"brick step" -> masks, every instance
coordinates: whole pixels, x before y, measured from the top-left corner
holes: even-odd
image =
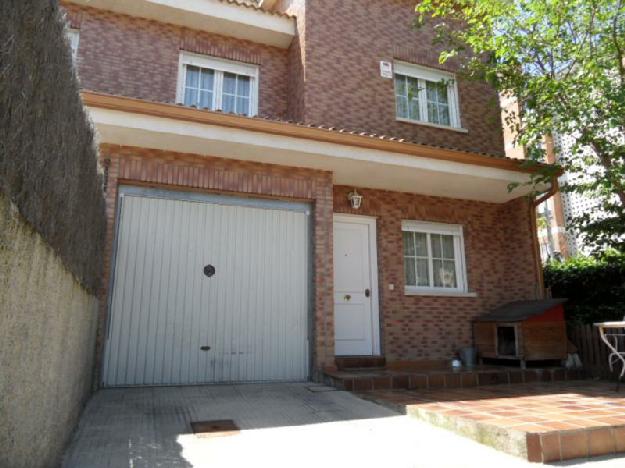
[[[505,384],[514,384],[538,382],[550,382],[583,379],[587,377],[582,369],[549,368],[539,369],[507,369],[480,369],[455,371],[451,370],[410,371],[404,370],[376,369],[368,369],[329,371],[324,372],[324,383],[342,390],[362,392],[376,390],[401,389],[411,390],[420,389],[465,388],[488,385]]]
[[[384,356],[344,356],[342,357],[336,357],[335,362],[339,370],[358,369],[367,369],[374,368],[383,369],[386,364],[386,360]]]

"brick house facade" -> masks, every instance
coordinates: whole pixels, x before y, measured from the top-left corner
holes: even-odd
[[[289,13],[306,12],[298,17],[298,30],[304,29],[305,33],[299,35],[300,42],[291,44],[290,54],[304,65],[305,86],[291,86],[289,94],[290,101],[300,103],[291,112],[289,118],[331,126],[394,136],[433,145],[451,146],[472,151],[500,155],[504,153],[498,97],[494,90],[484,83],[459,80],[459,87],[462,127],[469,131],[465,134],[449,130],[435,129],[397,121],[392,103],[394,96],[392,80],[379,80],[378,62],[398,60],[451,71],[457,71],[457,63],[439,64],[439,49],[432,45],[434,35],[430,26],[416,31],[412,25],[415,2],[410,0],[392,0],[363,3],[357,0],[330,0],[319,2],[307,2],[303,0],[283,0],[278,8]],[[297,83],[302,74],[298,69],[298,77],[292,77],[292,82]]]
[[[378,221],[378,256],[381,285],[395,284],[399,287],[392,291],[381,287],[381,315],[386,357],[388,361],[441,360],[453,355],[456,350],[472,342],[470,322],[477,316],[506,302],[535,297],[537,280],[533,260],[526,252],[531,251],[530,208],[525,199],[519,199],[500,205],[462,200],[451,200],[440,197],[430,197],[414,194],[373,190],[362,190],[365,202],[358,213],[376,217]],[[468,280],[477,297],[465,297],[410,296],[403,294],[403,281],[401,219],[421,219],[430,221],[463,225],[468,269]],[[346,197],[351,188],[337,185],[334,189],[334,211],[340,213],[356,213],[350,207]],[[517,248],[510,249],[516,241],[522,244]]]
[[[132,231],[130,218],[122,216],[120,186],[183,193],[188,198],[230,195],[259,209],[267,203],[302,203],[310,207],[310,278],[308,296],[309,378],[335,365],[336,339],[342,333],[355,333],[345,315],[337,316],[336,304],[354,293],[338,295],[335,283],[347,266],[337,264],[336,249],[351,249],[350,242],[335,243],[336,214],[350,214],[356,226],[361,218],[376,227],[376,235],[368,240],[373,253],[366,266],[376,272],[377,284],[367,284],[364,310],[380,322],[370,331],[379,342],[367,355],[383,355],[388,362],[421,361],[429,363],[447,361],[459,347],[471,345],[471,319],[508,301],[533,298],[541,294],[536,248],[533,207],[523,192],[508,193],[507,184],[527,179],[529,170],[505,156],[496,93],[486,85],[457,79],[456,91],[458,126],[401,120],[396,117],[396,83],[380,76],[380,62],[411,64],[438,71],[438,52],[431,47],[432,31],[411,28],[413,2],[407,0],[345,1],[282,0],[255,7],[228,0],[205,0],[210,8],[192,14],[172,6],[170,17],[146,0],[140,14],[108,0],[90,1],[64,1],[69,25],[80,36],[76,63],[84,98],[100,137],[100,155],[106,174],[108,233],[106,252],[107,263],[101,291],[98,360],[110,372],[110,363],[105,362],[112,341],[125,342],[124,360],[140,362],[142,343],[167,342],[167,332],[152,324],[156,338],[144,335],[139,317],[132,325],[133,310],[159,309],[160,305],[142,306],[147,296],[129,299],[129,335],[116,336],[111,324],[123,299],[120,271],[123,237]],[[222,61],[226,67],[253,66],[258,70],[257,89],[259,118],[178,105],[181,71],[185,52]],[[432,236],[441,235],[441,242],[455,242],[452,258],[441,254],[440,264],[454,262],[456,276],[450,290],[437,290],[430,274],[431,289],[407,287],[405,221],[456,227],[462,235],[428,234],[428,269],[436,265]],[[162,382],[107,379],[105,371],[100,384],[190,383],[203,379]],[[236,312],[224,312],[230,330],[236,329],[235,317],[247,316],[240,303]],[[209,381],[279,379],[268,371],[259,378],[215,377]],[[290,333],[268,331],[257,339],[287,340]],[[347,196],[356,189],[363,197],[362,206],[354,210]],[[253,354],[254,330],[247,329],[249,354]],[[231,71],[210,75],[216,84]],[[443,71],[455,73],[453,63]],[[231,12],[241,12],[233,22]]]

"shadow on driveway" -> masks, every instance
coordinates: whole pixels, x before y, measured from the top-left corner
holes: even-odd
[[[346,392],[341,392],[313,383],[292,383],[288,384],[256,384],[104,389],[96,393],[86,407],[77,430],[64,458],[63,468],[88,467],[191,467],[199,465],[188,461],[199,458],[193,455],[198,449],[212,444],[211,439],[221,439],[221,444],[226,437],[198,438],[192,434],[190,423],[196,421],[233,419],[243,433],[249,430],[291,427],[352,420],[393,417],[398,413],[377,405],[361,400]],[[210,452],[202,458],[210,458]]]
[[[496,450],[440,428],[435,427],[357,397],[347,392],[337,391],[311,383],[294,384],[265,384],[113,389],[100,390],[89,403],[64,458],[64,468],[156,468],[234,468],[245,467],[332,468],[336,467],[383,468],[526,468],[540,466]],[[191,433],[190,421],[233,419],[242,430],[239,434],[221,437],[199,437]],[[580,466],[586,468],[622,468],[625,459],[617,457],[567,462],[561,466]]]

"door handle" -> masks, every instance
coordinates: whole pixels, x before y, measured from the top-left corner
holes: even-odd
[[[365,297],[369,298],[371,293],[369,288],[365,289]]]
[[[351,295],[347,294],[344,296],[344,300],[347,301],[351,300]]]
[[[215,274],[216,270],[214,266],[209,264],[204,267],[203,270],[204,275],[210,278],[211,277]]]

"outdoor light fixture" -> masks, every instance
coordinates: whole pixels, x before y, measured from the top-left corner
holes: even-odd
[[[362,203],[363,196],[358,193],[356,189],[354,189],[354,191],[349,193],[347,198],[350,202],[351,206],[351,208],[356,210],[359,209]]]

